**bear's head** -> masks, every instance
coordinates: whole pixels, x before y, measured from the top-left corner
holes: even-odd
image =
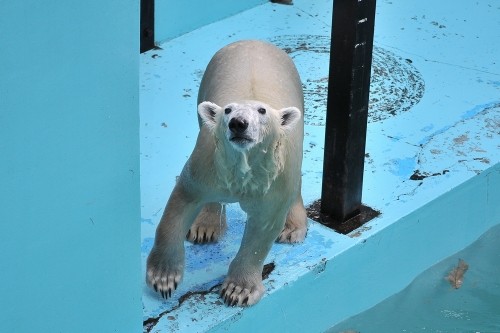
[[[254,101],[248,101],[241,103],[231,103],[222,107],[210,102],[201,102],[198,107],[198,112],[205,126],[220,140],[224,140],[237,150],[243,151],[249,150],[255,146],[261,144],[271,143],[285,133],[285,135],[296,127],[301,117],[301,113],[299,109],[295,107],[287,107],[279,110],[275,110],[265,103]]]

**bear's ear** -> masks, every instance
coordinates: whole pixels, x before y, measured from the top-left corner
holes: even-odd
[[[203,121],[204,124],[208,126],[208,128],[212,130],[215,126],[216,124],[215,117],[217,113],[220,108],[219,106],[213,103],[205,101],[205,102],[200,103],[198,107],[198,113]]]
[[[294,107],[289,107],[279,110],[281,121],[281,126],[286,130],[292,130],[301,118],[301,112],[298,108]]]

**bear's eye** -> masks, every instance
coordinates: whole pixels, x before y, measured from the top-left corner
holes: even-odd
[[[265,114],[266,113],[266,109],[264,108],[259,108],[258,111],[260,114]]]
[[[231,108],[227,107],[229,108],[225,108],[225,114],[228,114],[232,111]]]

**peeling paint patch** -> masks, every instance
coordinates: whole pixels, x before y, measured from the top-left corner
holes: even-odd
[[[463,134],[453,139],[453,141],[456,145],[460,145],[463,144],[469,140],[468,136],[465,134]]]
[[[313,272],[318,275],[319,274],[323,273],[326,269],[327,264],[327,260],[326,258],[322,258],[320,262],[313,268]]]
[[[474,158],[475,161],[478,161],[485,164],[490,164],[490,159],[483,157],[479,157],[481,158]]]
[[[152,225],[154,226],[155,225],[152,220],[152,219],[141,218],[141,223]]]
[[[495,102],[481,105],[482,109],[480,110],[476,107],[466,112],[462,119],[454,124],[447,127],[447,129],[438,131],[428,138],[428,141],[422,144],[418,157],[417,171],[413,177],[415,181],[422,176],[427,177],[442,174],[444,169],[453,172],[464,169],[475,174],[484,170],[485,166],[491,163],[490,158],[486,157],[500,148],[500,102]]]
[[[148,254],[150,251],[152,247],[154,242],[154,238],[148,237],[147,238],[143,238],[141,245],[141,253],[146,254]]]
[[[416,170],[410,177],[409,179],[412,180],[423,180],[426,178],[431,177],[444,175],[448,173],[450,171],[448,170],[444,170],[441,172],[437,172],[432,174],[426,173],[427,172],[422,173],[418,170]]]
[[[412,174],[412,173],[415,169],[416,163],[416,159],[413,157],[407,157],[409,158],[395,159],[394,159],[390,161],[393,168],[391,169],[391,173],[398,176],[402,178],[408,178],[408,176]]]
[[[367,226],[365,225],[357,229],[352,233],[348,235],[349,237],[354,238],[360,237],[363,233],[364,232],[371,230],[372,228],[371,226]]]

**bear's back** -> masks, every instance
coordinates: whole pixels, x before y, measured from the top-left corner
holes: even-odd
[[[230,44],[218,51],[213,57],[207,67],[200,86],[198,97],[198,103],[209,101],[221,106],[234,102],[249,100],[261,101],[276,109],[293,106],[298,107],[303,114],[303,96],[301,82],[296,68],[289,56],[282,50],[271,44],[256,40],[245,40]]]

